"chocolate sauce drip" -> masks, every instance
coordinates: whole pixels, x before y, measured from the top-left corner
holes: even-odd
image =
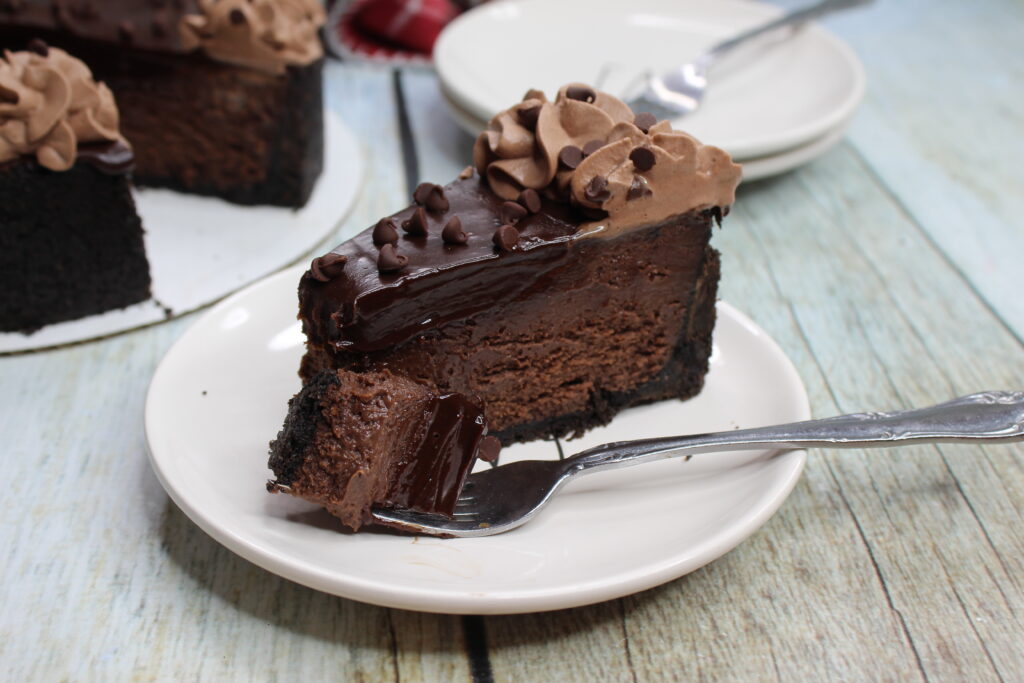
[[[482,407],[460,394],[449,394],[434,398],[426,410],[429,415],[423,437],[397,465],[384,503],[386,506],[438,514],[451,515],[466,478],[476,457],[479,445],[484,436],[486,425]]]

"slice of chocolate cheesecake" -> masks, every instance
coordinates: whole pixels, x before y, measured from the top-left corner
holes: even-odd
[[[369,373],[383,368],[431,390],[480,397],[491,434],[504,443],[575,434],[608,421],[624,407],[671,398],[689,398],[700,390],[709,363],[719,268],[718,254],[709,244],[714,223],[729,211],[741,173],[726,154],[643,114],[636,115],[620,100],[577,83],[563,88],[553,103],[532,90],[521,103],[497,116],[476,142],[475,165],[449,186],[420,185],[412,206],[385,219],[312,263],[299,285],[300,314],[308,346],[299,374],[314,385],[335,372]],[[279,450],[275,475],[287,456]]]

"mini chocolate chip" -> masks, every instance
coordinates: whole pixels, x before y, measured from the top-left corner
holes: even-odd
[[[475,170],[473,166],[466,166],[460,173],[458,177],[461,179],[468,179],[472,177]]]
[[[519,243],[519,233],[514,226],[505,224],[499,227],[495,232],[493,238],[494,243],[501,251],[510,251]]]
[[[558,159],[561,164],[570,169],[576,169],[584,156],[580,148],[573,145],[567,145],[559,151]]]
[[[151,32],[153,36],[158,38],[166,36],[168,33],[168,24],[166,20],[162,18],[155,18],[151,24]]]
[[[125,20],[118,24],[118,34],[120,39],[124,42],[130,42],[133,40],[135,33],[135,29],[134,24],[130,21]]]
[[[541,110],[541,105],[536,105],[519,107],[516,111],[517,118],[520,124],[526,128],[531,130],[535,129]]]
[[[461,219],[457,216],[453,216],[446,224],[442,231],[442,239],[446,244],[459,245],[465,245],[468,241],[468,236],[462,228]]]
[[[639,175],[635,175],[632,180],[629,190],[627,192],[627,201],[641,198],[652,194],[646,179]]]
[[[232,24],[237,25],[243,24],[246,20],[245,14],[240,9],[236,8],[230,11],[229,15],[229,19]]]
[[[585,156],[589,156],[595,152],[599,149],[605,145],[604,141],[595,139],[588,142],[583,146],[582,151]]]
[[[30,40],[26,47],[27,50],[46,58],[49,54],[49,47],[46,42],[35,37],[34,39]]]
[[[347,256],[331,252],[322,256],[313,259],[311,263],[310,270],[312,277],[321,282],[327,282],[341,274],[347,261]]]
[[[644,133],[648,133],[650,128],[657,123],[657,118],[652,114],[648,112],[641,112],[635,116],[633,124],[641,129]]]
[[[596,93],[592,88],[585,86],[575,85],[567,88],[565,94],[568,99],[577,100],[592,103],[596,98]]]
[[[432,183],[428,183],[420,183],[415,189],[413,193],[413,201],[421,205],[425,204],[427,198],[435,185]]]
[[[389,243],[392,244],[397,244],[399,236],[396,224],[394,219],[385,217],[379,220],[372,233],[372,239],[374,244],[378,246]]]
[[[497,461],[501,450],[501,443],[494,435],[489,435],[480,440],[478,447],[477,454],[480,459],[486,462],[491,463]]]
[[[426,206],[429,210],[440,212],[447,211],[449,207],[449,203],[441,186],[431,183],[421,183],[415,190],[413,194],[414,201],[418,204]]]
[[[498,214],[501,221],[505,224],[515,225],[521,219],[528,214],[527,209],[517,202],[509,201],[505,201],[499,208]]]
[[[598,175],[592,178],[585,188],[584,195],[587,200],[598,203],[602,203],[610,197],[610,193],[607,189],[608,181],[604,176]]]
[[[379,272],[384,273],[396,272],[404,268],[408,262],[408,257],[397,253],[395,246],[391,244],[385,244],[380,249],[377,264]]]
[[[450,206],[449,202],[441,186],[435,186],[435,189],[428,196],[426,202],[426,207],[430,210],[436,212],[446,212]]]
[[[656,164],[656,158],[654,153],[650,148],[642,147],[636,147],[630,152],[629,157],[637,170],[642,172],[650,170]]]
[[[538,213],[542,207],[542,201],[538,192],[531,188],[529,188],[522,191],[517,198],[517,201],[527,209],[531,213]]]
[[[404,231],[411,235],[418,236],[424,236],[428,234],[428,224],[425,210],[421,207],[417,207],[410,218],[402,222],[402,227]]]

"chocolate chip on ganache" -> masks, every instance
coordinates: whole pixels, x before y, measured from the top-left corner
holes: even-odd
[[[516,113],[517,119],[522,126],[530,130],[535,130],[542,106],[543,105],[537,104],[522,106],[516,109]]]
[[[442,239],[446,244],[457,245],[465,245],[468,241],[468,236],[462,227],[461,220],[458,216],[453,216],[446,224],[441,232]]]
[[[531,213],[536,214],[542,209],[542,201],[540,195],[535,189],[529,188],[522,190],[516,200]]]
[[[421,183],[415,190],[413,194],[413,198],[416,203],[424,206],[428,209],[435,212],[443,212],[449,210],[449,203],[441,186],[430,183]]]
[[[478,458],[486,462],[491,463],[497,461],[501,450],[501,443],[494,435],[489,435],[481,439],[477,451]]]
[[[584,157],[583,152],[580,148],[573,145],[565,145],[560,151],[558,155],[558,159],[561,164],[567,168],[572,170],[576,169]]]
[[[645,178],[636,174],[632,180],[629,190],[627,192],[627,201],[638,199],[653,194]]]
[[[629,157],[636,169],[642,172],[650,170],[656,164],[656,158],[654,153],[650,148],[644,147],[636,147],[630,152]]]
[[[374,244],[378,246],[389,243],[394,244],[398,242],[399,235],[396,223],[393,218],[386,217],[379,220],[372,232],[372,239]]]
[[[498,216],[502,223],[506,224],[515,225],[524,217],[528,214],[528,210],[518,203],[513,201],[506,201],[499,207]]]
[[[403,230],[410,235],[417,236],[426,236],[428,233],[428,225],[426,213],[423,207],[417,207],[409,219],[403,221],[401,225]]]
[[[519,233],[513,225],[501,225],[495,232],[493,238],[494,244],[502,251],[510,251],[515,248],[519,241]]]
[[[125,20],[119,23],[117,28],[119,40],[126,43],[132,42],[135,36],[135,27],[132,21]]]
[[[575,85],[567,88],[565,94],[568,99],[581,101],[589,103],[593,103],[596,98],[596,92],[590,87],[579,85]]]
[[[404,268],[408,262],[408,257],[398,253],[394,245],[390,244],[385,244],[380,249],[377,264],[379,272],[384,273],[396,272]]]
[[[30,40],[26,46],[27,50],[43,57],[47,57],[49,54],[49,47],[46,42],[35,37],[34,39]]]
[[[604,141],[596,139],[587,142],[582,148],[582,152],[585,157],[589,156],[598,150],[605,145]]]
[[[648,133],[651,127],[657,123],[657,118],[652,114],[648,112],[641,112],[636,115],[633,122],[635,126],[639,128],[643,133]]]
[[[611,197],[611,195],[608,189],[608,180],[604,176],[598,175],[592,178],[587,185],[584,191],[585,198],[589,201],[597,203],[602,203]]]
[[[322,256],[313,259],[310,268],[310,274],[316,280],[322,282],[327,282],[337,277],[343,272],[347,257],[344,255],[331,252]]]
[[[229,13],[229,19],[232,24],[237,26],[242,24],[246,22],[246,17],[243,11],[237,8],[233,8]]]

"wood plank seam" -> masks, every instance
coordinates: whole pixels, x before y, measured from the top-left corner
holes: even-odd
[[[993,554],[1012,582],[1014,573],[1009,568],[1005,559],[993,542],[990,533],[949,462],[946,454],[938,443],[931,446],[937,452],[947,473],[954,484],[962,500],[976,522]],[[948,389],[950,398],[957,395],[958,391],[952,379],[945,370],[942,363],[936,358],[917,326],[890,291],[886,290],[887,305],[900,317],[920,343],[936,373]],[[899,388],[899,384],[892,376],[888,367],[878,353],[876,347],[869,343],[865,344],[888,383],[891,393],[899,398],[901,410],[914,407],[908,402]],[[871,271],[880,281],[885,281],[883,274],[877,270],[874,262],[855,241],[849,240],[848,245],[860,254]],[[978,301],[1013,335],[1013,330],[1005,326],[1005,321],[979,296]],[[853,314],[862,335],[866,339],[867,334],[860,310],[854,310]],[[948,263],[944,253],[933,244],[939,256]],[[908,213],[907,219],[920,230],[919,226]],[[979,446],[986,457],[988,452],[984,446]],[[873,180],[877,183],[882,180],[873,174]],[[854,159],[862,159],[855,154]],[[901,206],[899,210],[906,212]],[[962,277],[961,273],[952,268]]]
[[[392,83],[396,107],[405,175],[407,194],[411,199],[419,178],[419,161],[408,110],[407,101],[402,84],[402,74],[400,69],[394,68],[393,73]]]
[[[888,606],[897,619],[907,644],[913,653],[917,668],[923,680],[928,680],[921,655],[911,634],[906,620],[901,610],[896,607],[880,565],[869,542],[864,528],[840,483],[839,478],[828,458],[822,458],[842,503],[854,524],[858,535],[870,561]],[[785,301],[792,322],[808,354],[818,371],[831,398],[835,410],[839,413],[839,400],[829,380],[824,367],[817,355],[791,301],[784,294],[782,289],[769,263],[767,270],[773,288],[781,300]],[[767,255],[767,250],[756,231],[748,231],[763,254]]]
[[[985,640],[978,631],[975,625],[973,616],[967,607],[958,589],[957,591],[955,580],[950,576],[946,567],[941,557],[933,546],[933,552],[943,571],[955,597],[964,615],[988,660],[993,671],[1001,683],[1006,680],[999,670],[997,665],[989,649]]]
[[[626,619],[625,604],[623,599],[616,600],[618,610],[618,614],[623,637],[623,647],[625,654],[627,666],[630,672],[633,683],[638,683],[638,679],[636,669],[634,665],[630,644],[630,639]],[[561,457],[561,449],[559,451]]]

